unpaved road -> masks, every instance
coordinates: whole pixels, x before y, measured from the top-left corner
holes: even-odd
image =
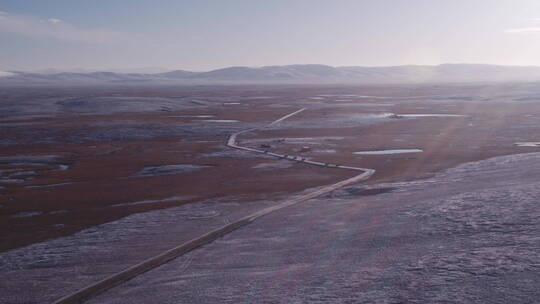
[[[57,304],[81,303],[105,291],[129,280],[141,274],[172,260],[197,248],[213,241],[241,227],[251,223],[261,217],[277,211],[320,196],[340,188],[347,185],[357,183],[366,180],[375,173],[375,170],[363,168],[349,167],[305,160],[297,156],[291,156],[273,153],[241,146],[237,145],[236,137],[240,134],[256,130],[257,129],[250,129],[234,133],[230,136],[227,142],[227,146],[237,149],[251,152],[265,154],[280,158],[296,161],[297,160],[312,165],[359,171],[364,172],[358,175],[331,185],[325,186],[317,190],[293,199],[287,200],[277,205],[263,209],[234,222],[230,223],[155,256],[148,259],[123,271],[112,275],[100,281],[79,290],[62,298],[55,302]],[[269,126],[274,125],[305,110],[303,107],[302,109],[286,115],[269,124]]]
[[[309,160],[300,156],[280,154],[238,145],[237,142],[237,137],[242,134],[258,130],[259,128],[254,128],[241,131],[231,134],[227,141],[226,145],[232,148],[255,153],[264,154],[281,159],[296,161],[315,166],[336,168],[340,169],[360,171],[365,172],[354,178],[349,182],[345,183],[341,182],[328,187],[335,186],[334,189],[336,189],[350,183],[365,180],[375,173],[375,170],[371,169],[348,166],[344,166],[330,163],[326,163]],[[272,122],[268,126],[276,125],[286,119],[306,110],[306,107],[286,115]]]
[[[382,194],[367,196],[344,190],[336,191],[333,195],[275,212],[212,243],[138,277],[93,299],[90,303],[110,304],[131,303],[360,303],[536,303],[540,295],[538,287],[540,280],[540,207],[540,153],[500,157],[463,165],[438,174],[429,180],[380,185],[380,189],[392,190]]]

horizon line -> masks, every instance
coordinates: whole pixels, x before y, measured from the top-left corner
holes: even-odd
[[[234,65],[206,70],[191,70],[179,68],[153,67],[131,67],[91,68],[72,67],[66,68],[57,68],[53,67],[33,69],[0,69],[0,72],[6,72],[15,73],[19,72],[28,73],[35,73],[40,74],[47,73],[48,70],[54,71],[49,74],[70,73],[88,73],[109,72],[121,74],[158,74],[179,71],[198,73],[202,73],[216,71],[231,68],[246,68],[257,69],[269,67],[303,66],[322,66],[336,68],[346,68],[353,67],[376,68],[403,67],[434,67],[446,65],[467,65],[490,66],[513,67],[535,67],[540,68],[540,65],[506,64],[478,63],[460,62],[445,62],[447,63],[431,64],[409,64],[387,65],[333,65],[318,63],[292,64],[286,64],[264,65],[257,66],[241,65]],[[130,72],[112,72],[112,70],[142,70],[144,69],[160,69],[165,71],[152,73]]]

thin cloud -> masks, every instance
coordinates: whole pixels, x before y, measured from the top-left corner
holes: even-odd
[[[88,29],[82,28],[75,26],[56,18],[52,18],[44,20],[29,16],[11,15],[5,12],[0,11],[0,33],[6,33],[30,37],[49,38],[63,40],[75,41],[89,43],[105,43],[121,41],[128,39],[127,35],[123,33],[113,31]]]
[[[506,33],[512,34],[529,33],[540,33],[540,27],[526,27],[524,28],[519,28],[509,29],[504,32]]]

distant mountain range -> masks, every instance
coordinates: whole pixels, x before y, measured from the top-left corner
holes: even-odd
[[[204,72],[195,72],[180,70],[152,74],[144,73],[88,72],[59,72],[37,73],[13,71],[0,71],[0,85],[85,85],[114,83],[133,84],[141,83],[186,84],[396,84],[429,83],[484,82],[527,82],[540,81],[540,67],[532,66],[506,66],[475,64],[445,64],[434,66],[408,65],[404,66],[374,67],[362,67],[358,66],[342,67],[335,67],[315,64],[303,65],[270,66],[258,67],[231,67]]]

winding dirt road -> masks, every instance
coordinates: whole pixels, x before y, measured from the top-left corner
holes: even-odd
[[[228,139],[226,145],[232,148],[255,153],[259,153],[269,155],[281,159],[286,159],[292,161],[296,161],[315,166],[328,167],[348,170],[361,171],[361,174],[334,184],[325,186],[307,194],[283,202],[274,206],[263,209],[234,222],[228,224],[207,233],[197,238],[184,243],[178,246],[146,260],[136,265],[80,290],[54,302],[56,304],[64,304],[81,303],[101,293],[133,278],[137,276],[172,260],[182,255],[217,239],[239,228],[249,224],[261,217],[273,212],[320,196],[347,185],[367,180],[376,172],[372,169],[352,167],[319,162],[308,160],[299,156],[279,154],[237,145],[237,137],[242,134],[274,125],[307,109],[302,107],[302,109],[286,115],[261,128],[254,128],[241,131],[231,134]]]
[[[252,152],[264,154],[276,157],[280,159],[284,159],[289,160],[296,161],[312,165],[323,167],[329,167],[350,170],[360,171],[365,172],[360,176],[367,176],[366,179],[370,177],[376,171],[372,169],[355,167],[337,165],[337,164],[326,163],[308,160],[300,156],[279,154],[257,149],[247,147],[239,146],[237,143],[237,138],[239,135],[260,129],[261,128],[253,128],[231,134],[229,138],[226,145],[232,148]],[[267,125],[266,127],[272,126],[277,124],[284,120],[297,114],[307,109],[303,108],[299,110],[284,116]],[[353,179],[359,177],[353,177]],[[338,183],[333,185],[340,184]]]

